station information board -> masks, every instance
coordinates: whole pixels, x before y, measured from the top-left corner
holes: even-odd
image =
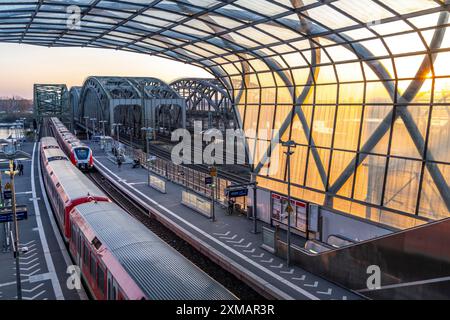
[[[5,223],[14,221],[13,212],[12,208],[10,207],[7,207],[0,209],[0,223]],[[27,220],[28,218],[28,213],[27,206],[16,206],[16,213],[17,219],[18,221]]]
[[[293,199],[291,199],[291,206],[293,210],[291,217],[291,227],[306,233],[306,226],[307,210],[308,204],[304,202]],[[287,211],[288,203],[288,197],[284,196],[274,193],[272,193],[272,214],[271,216],[272,220],[280,223],[284,225],[288,225],[288,215]]]

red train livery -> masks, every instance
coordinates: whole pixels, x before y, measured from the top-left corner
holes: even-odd
[[[41,148],[41,164],[46,190],[73,260],[80,268],[83,280],[92,297],[99,300],[138,300],[145,299],[156,300],[235,300],[235,296],[150,231],[143,225],[114,203],[72,164],[58,147],[55,138],[43,138]]]
[[[72,134],[58,118],[51,118],[48,122],[53,135],[57,140],[59,144],[63,149],[67,156],[69,157],[72,164],[82,170],[91,170],[94,165],[93,151],[89,147],[85,145],[73,134]]]
[[[75,167],[70,163],[65,155],[60,149],[54,148],[56,141],[52,138],[46,138],[44,146],[48,149],[41,148],[41,162],[44,182],[52,205],[55,211],[59,225],[67,242],[70,236],[70,229],[68,220],[71,210],[77,205],[88,202],[97,201],[102,201],[109,202],[109,198]],[[51,139],[55,142],[52,144]],[[54,146],[49,148],[48,145]]]

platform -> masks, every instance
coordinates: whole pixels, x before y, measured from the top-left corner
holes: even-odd
[[[15,177],[16,199],[18,205],[26,205],[28,209],[28,220],[20,221],[19,226],[20,245],[30,250],[25,254],[21,255],[20,262],[23,300],[74,300],[87,299],[84,290],[69,290],[66,284],[69,276],[66,272],[68,266],[72,264],[55,222],[45,193],[40,173],[38,145],[33,143],[27,143],[23,145],[22,150],[33,155],[32,160],[22,161],[24,165],[24,175]],[[3,246],[4,242],[4,225],[0,224],[0,300],[13,300],[17,298],[15,261],[12,250],[5,251]],[[10,179],[2,174],[3,185]]]
[[[94,151],[96,168],[110,181],[136,201],[146,208],[160,221],[200,251],[247,283],[264,296],[278,299],[315,300],[333,299],[338,300],[362,299],[359,295],[294,266],[287,268],[285,260],[279,258],[265,250],[261,249],[262,241],[262,234],[252,234],[253,222],[243,216],[230,216],[225,214],[225,209],[218,205],[216,207],[216,222],[181,204],[182,191],[185,187],[166,181],[166,195],[151,188],[147,185],[147,170],[141,168],[133,170],[132,165],[124,165],[119,169],[100,148],[99,144],[90,143]],[[301,241],[299,238],[293,241]]]

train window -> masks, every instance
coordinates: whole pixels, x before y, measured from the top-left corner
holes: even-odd
[[[77,159],[82,160],[87,160],[89,156],[89,149],[87,148],[78,148],[74,150],[76,151],[75,152]]]
[[[104,293],[105,279],[105,272],[103,268],[99,265],[98,268],[98,272],[97,285],[101,292]]]
[[[111,300],[111,280],[108,275],[107,286],[107,300]]]
[[[83,247],[84,252],[84,256],[83,256],[84,258],[83,259],[86,266],[90,265],[89,264],[89,253],[88,248],[86,244],[84,244],[84,249]]]
[[[97,266],[96,265],[96,261],[94,256],[91,252],[91,258],[90,271],[92,278],[92,279],[96,279],[96,270]]]
[[[93,241],[92,239],[92,244],[97,250],[102,246],[102,242],[96,237],[94,237]]]

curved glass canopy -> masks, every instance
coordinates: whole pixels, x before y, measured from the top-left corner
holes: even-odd
[[[293,167],[292,180],[295,197],[388,225],[403,228],[450,216],[450,126],[449,122],[450,60],[449,0],[224,0],[130,0],[126,1],[80,0],[28,1],[0,2],[0,41],[48,46],[75,46],[117,49],[150,54],[173,59],[205,68],[223,83],[233,99],[241,127],[246,130],[249,151],[262,188],[286,193],[286,159],[283,148],[277,141],[293,139],[298,144],[292,159]]]

